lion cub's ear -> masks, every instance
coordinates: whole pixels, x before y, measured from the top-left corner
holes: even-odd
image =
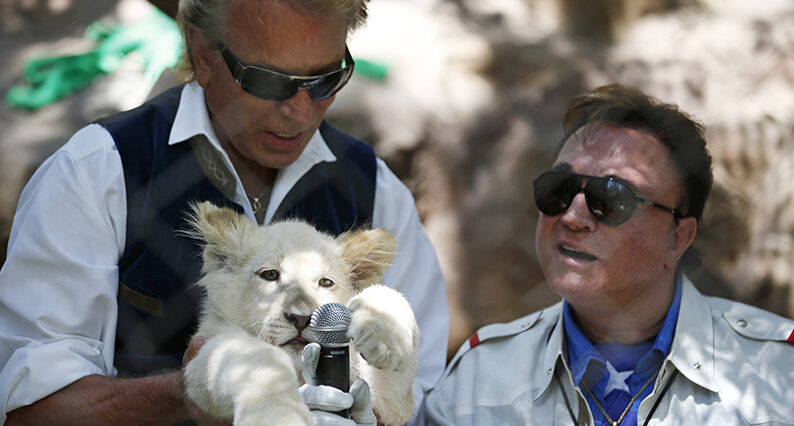
[[[337,241],[343,246],[343,255],[345,259],[352,266],[353,284],[358,292],[369,286],[380,282],[383,273],[390,265],[396,250],[396,242],[391,233],[382,229],[349,231],[337,237]]]
[[[253,233],[255,226],[248,218],[229,208],[216,206],[210,202],[205,201],[191,206],[191,214],[188,221],[192,228],[190,235],[205,242],[203,252],[204,272],[215,270],[234,262],[244,261],[243,249],[245,238]]]

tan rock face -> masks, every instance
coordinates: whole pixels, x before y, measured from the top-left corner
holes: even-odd
[[[511,319],[557,300],[544,285],[534,252],[534,225],[538,216],[531,199],[531,180],[552,163],[561,134],[561,118],[568,101],[577,94],[610,81],[636,86],[691,113],[707,126],[707,136],[714,161],[715,184],[695,245],[703,255],[702,267],[688,272],[704,292],[738,299],[794,318],[794,163],[794,5],[774,1],[766,11],[750,10],[741,2],[702,1],[693,6],[684,1],[596,2],[602,7],[616,7],[592,17],[606,22],[592,22],[571,4],[581,2],[529,0],[504,3],[487,10],[482,2],[462,1],[452,12],[443,1],[431,8],[415,6],[411,11],[428,19],[449,14],[460,17],[455,26],[445,28],[457,47],[427,66],[443,63],[447,74],[460,83],[476,77],[485,83],[468,98],[450,93],[450,83],[438,78],[422,96],[444,98],[442,105],[426,106],[407,89],[411,80],[435,78],[397,61],[394,78],[376,91],[399,93],[400,103],[385,103],[367,95],[357,109],[345,104],[344,114],[363,114],[370,125],[364,132],[397,171],[411,183],[430,235],[438,250],[448,282],[452,313],[451,352],[476,328],[486,323]],[[421,49],[423,44],[405,37],[395,40],[378,26],[378,3],[372,3],[373,21],[354,38],[353,51],[366,50],[370,44]],[[432,39],[433,30],[414,29],[429,34],[419,38],[444,44],[444,39]],[[395,144],[394,134],[411,135]],[[455,121],[444,116],[454,111]],[[406,132],[402,127],[423,129]],[[459,47],[468,42],[473,48]]]
[[[359,75],[338,95],[328,120],[371,143],[412,190],[447,277],[452,317],[451,352],[478,327],[490,322],[510,320],[558,300],[546,287],[535,256],[534,233],[537,212],[532,202],[531,180],[552,163],[561,134],[561,117],[571,97],[597,86],[612,82],[634,85],[655,96],[677,104],[704,123],[714,163],[715,185],[695,244],[704,257],[702,267],[689,273],[705,293],[729,296],[794,318],[794,127],[794,5],[788,0],[766,0],[763,9],[741,0],[686,0],[597,1],[603,11],[595,16],[565,0],[506,0],[495,2],[468,0],[386,0],[371,2],[369,24],[353,34],[349,44],[354,57],[388,64],[390,76],[384,81],[371,81]],[[7,235],[17,196],[30,172],[78,127],[114,106],[98,102],[92,110],[84,100],[101,100],[108,86],[98,85],[81,96],[33,114],[3,109],[0,118],[0,165],[5,183],[0,202],[0,237]],[[2,32],[0,43],[9,58],[0,67],[1,88],[8,90],[27,54],[42,49],[48,27],[21,8],[33,2],[0,0]],[[60,24],[51,37],[80,36],[80,29],[98,17],[88,16],[66,32]],[[39,17],[52,23],[69,10]],[[104,10],[113,2],[93,0]]]

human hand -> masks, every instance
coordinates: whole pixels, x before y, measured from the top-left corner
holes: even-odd
[[[299,389],[299,393],[311,412],[314,426],[375,426],[377,422],[371,406],[370,391],[367,382],[358,379],[351,387],[349,392],[345,392],[330,386],[318,385],[316,371],[320,353],[320,345],[316,343],[310,343],[304,349],[302,355],[302,373],[305,383]],[[334,412],[350,409],[351,418],[347,419]]]
[[[182,384],[184,405],[191,419],[195,421],[198,425],[205,426],[224,426],[231,425],[231,422],[225,422],[211,416],[200,409],[184,392],[184,380]],[[183,368],[194,358],[198,355],[199,351],[208,339],[206,336],[196,336],[191,339],[188,347],[184,353],[182,362]]]

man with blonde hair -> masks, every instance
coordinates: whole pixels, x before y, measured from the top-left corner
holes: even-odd
[[[261,224],[288,217],[299,217],[334,235],[362,226],[383,228],[395,235],[398,255],[383,277],[384,283],[402,292],[413,306],[420,329],[420,365],[412,388],[416,407],[443,370],[448,329],[446,294],[438,262],[418,216],[412,195],[369,146],[324,123],[325,112],[353,73],[354,61],[345,43],[349,32],[363,24],[367,14],[365,0],[184,0],[179,3],[178,21],[184,36],[189,83],[168,90],[137,109],[102,119],[83,128],[41,166],[23,191],[13,225],[6,262],[0,274],[0,423],[71,424],[162,424],[206,419],[183,395],[180,367],[200,346],[200,340],[189,344],[201,295],[192,286],[200,272],[199,246],[175,232],[184,229],[188,204],[204,200],[232,208]]]

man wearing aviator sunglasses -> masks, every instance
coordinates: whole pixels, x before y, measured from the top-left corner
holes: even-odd
[[[622,181],[618,178],[613,176],[607,177],[588,176],[559,170],[551,170],[541,174],[533,183],[535,204],[544,215],[555,216],[564,213],[570,206],[577,194],[581,192],[585,193],[585,200],[589,211],[600,223],[610,226],[617,226],[630,219],[638,203],[657,208],[672,214],[677,221],[684,217],[678,210],[638,197],[628,183]]]
[[[346,43],[348,34],[367,20],[366,0],[180,0],[177,18],[185,43],[183,62],[187,83],[168,90],[134,110],[102,119],[82,129],[39,170],[24,191],[7,256],[0,277],[0,423],[19,424],[169,424],[187,420],[212,421],[184,396],[180,369],[202,348],[202,339],[191,340],[201,295],[194,286],[201,270],[200,245],[177,232],[189,228],[186,222],[190,205],[202,200],[233,209],[262,224],[286,218],[301,218],[334,236],[358,227],[382,228],[394,235],[398,252],[381,281],[403,293],[413,308],[420,331],[418,372],[412,386],[414,409],[444,370],[449,322],[445,288],[437,258],[417,214],[412,195],[368,145],[337,130],[324,121],[326,111],[353,74],[354,62]],[[309,387],[314,401],[306,401],[316,425],[329,418],[336,424],[375,422],[366,391],[352,393]],[[352,419],[335,418],[333,412],[351,409]]]
[[[612,84],[573,99],[564,119],[565,138],[552,169],[541,173],[533,182],[535,204],[540,212],[535,241],[539,262],[550,288],[564,299],[560,303],[507,324],[488,326],[478,331],[460,350],[427,400],[429,423],[445,425],[541,424],[642,425],[651,424],[683,425],[792,424],[794,345],[794,322],[737,302],[702,296],[679,267],[693,241],[712,182],[710,156],[707,152],[702,127],[673,105],[665,104],[634,89]]]

